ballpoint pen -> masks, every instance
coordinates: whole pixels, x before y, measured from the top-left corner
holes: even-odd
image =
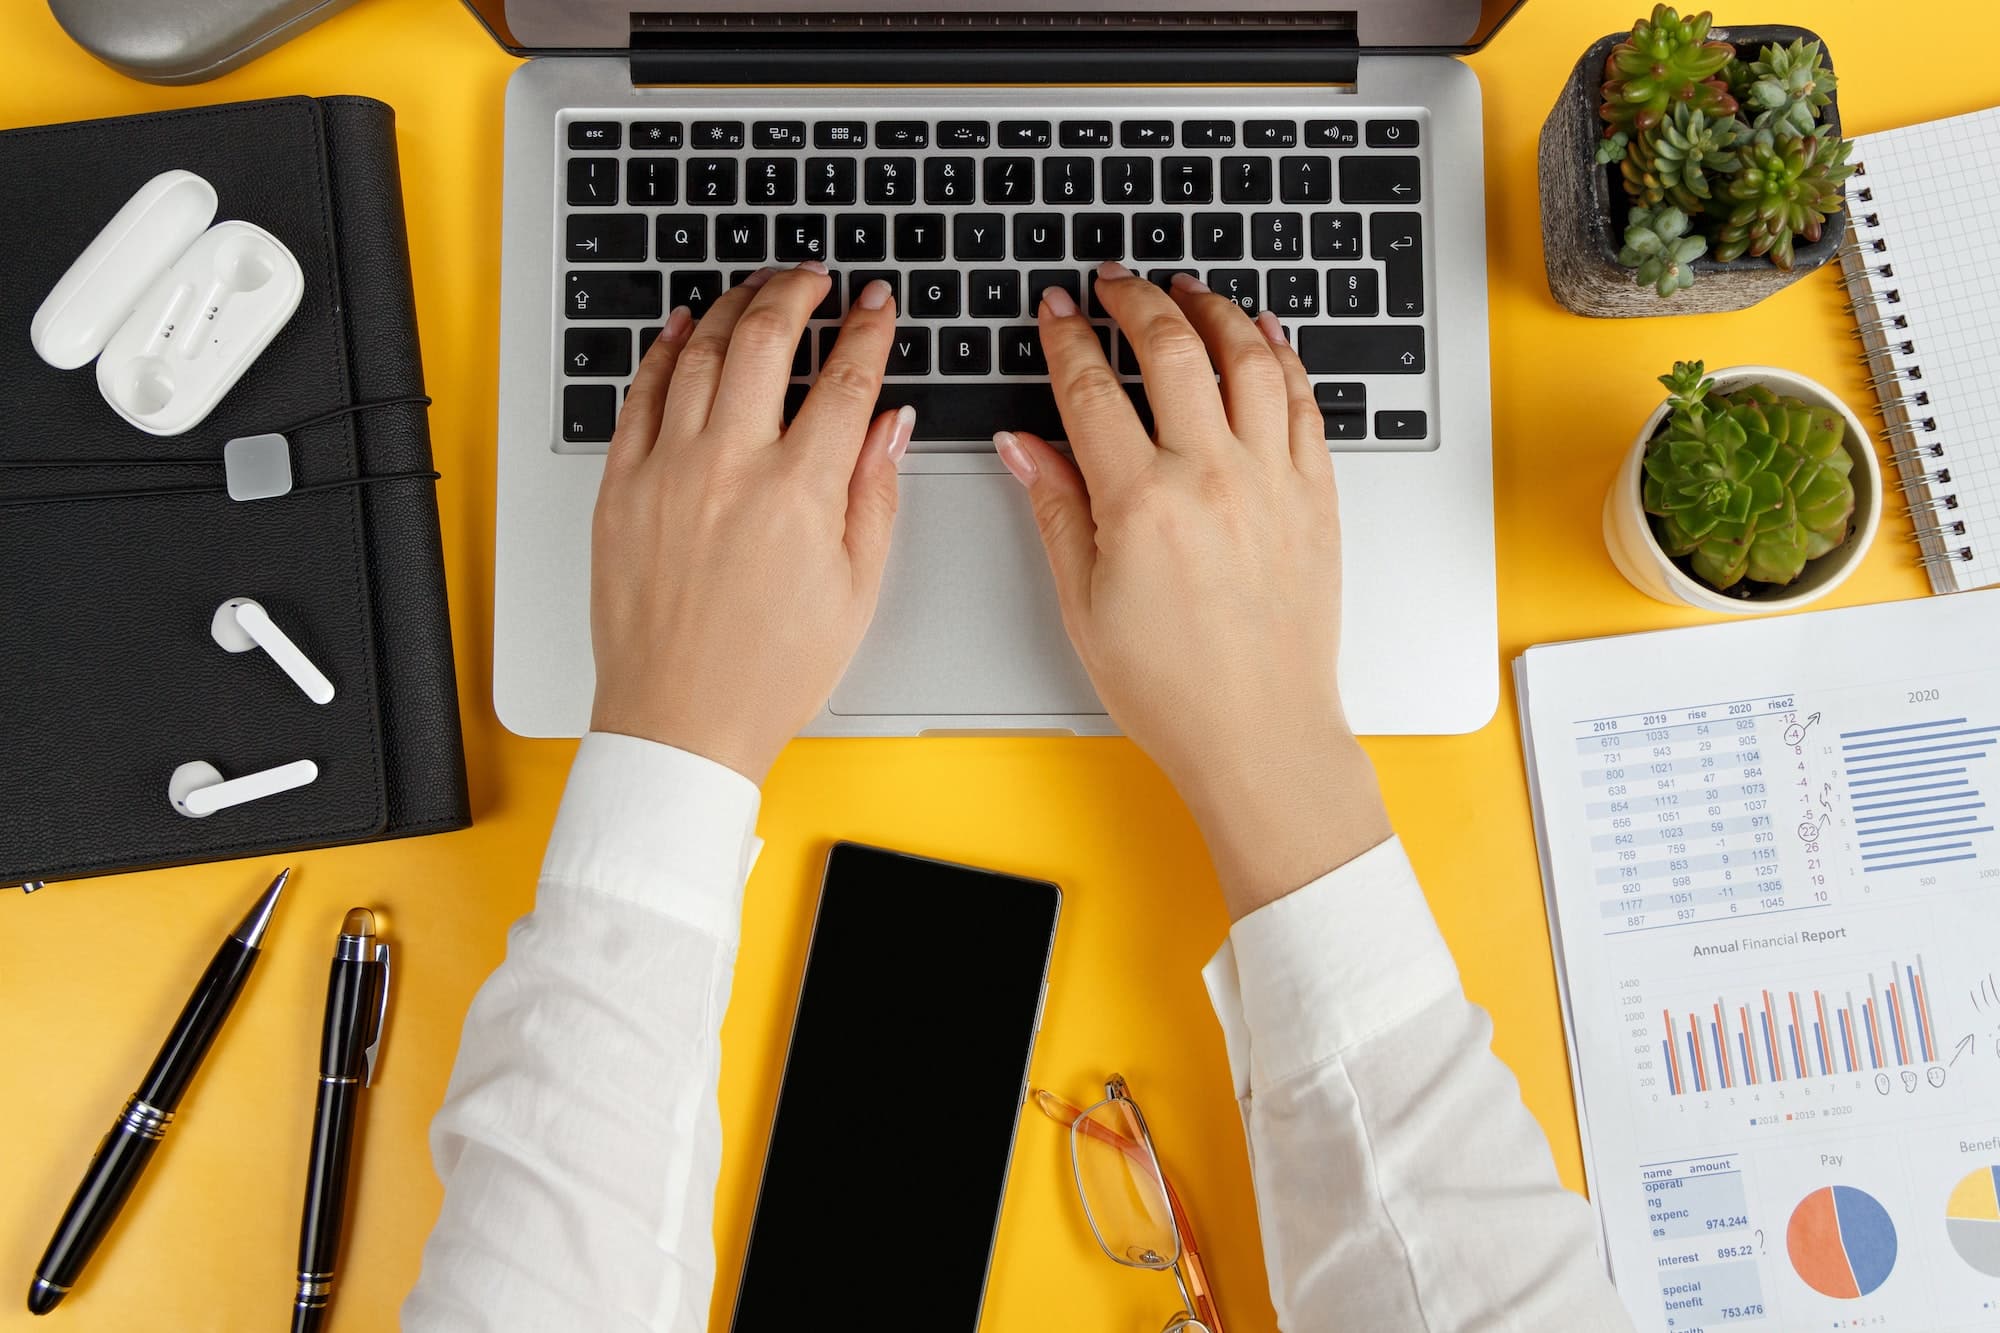
[[[260,947],[290,869],[279,874],[215,954],[141,1084],[95,1153],[39,1264],[27,1299],[30,1312],[39,1315],[51,1311],[68,1293],[139,1179],[260,955]]]
[[[376,942],[374,916],[366,909],[354,908],[346,915],[331,966],[322,1038],[314,1127],[301,1226],[296,1293],[291,1324],[294,1333],[310,1333],[320,1327],[331,1296],[345,1206],[347,1177],[361,1086],[371,1084],[386,1015],[389,977],[389,945]]]

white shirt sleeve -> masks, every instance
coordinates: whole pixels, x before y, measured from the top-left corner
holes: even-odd
[[[1272,1300],[1285,1333],[1331,1330],[1629,1330],[1631,1325],[1606,1275],[1590,1205],[1560,1184],[1545,1137],[1525,1107],[1512,1074],[1490,1050],[1491,1021],[1464,997],[1453,962],[1399,842],[1393,838],[1330,874],[1242,918],[1204,973],[1224,1034],[1248,1140]]]
[[[720,1029],[732,981],[743,886],[759,846],[753,834],[760,793],[746,778],[698,756],[630,737],[593,733],[581,742],[546,854],[534,911],[511,928],[507,957],[471,1004],[443,1108],[432,1125],[430,1144],[446,1195],[402,1319],[410,1330],[586,1329],[608,1333],[702,1329],[707,1323],[715,1268],[711,1224],[722,1137],[716,1096]]]

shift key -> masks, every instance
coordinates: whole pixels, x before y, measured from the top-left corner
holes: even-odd
[[[1340,326],[1307,325],[1299,331],[1298,352],[1307,372],[1314,375],[1417,374],[1426,370],[1424,330],[1417,326],[1390,326],[1374,325]]]
[[[663,275],[657,271],[573,271],[566,274],[564,311],[572,319],[658,319],[663,315]]]

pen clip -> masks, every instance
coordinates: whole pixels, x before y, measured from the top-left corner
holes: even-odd
[[[369,1040],[363,1052],[366,1070],[362,1086],[371,1086],[385,1025],[390,983],[390,946],[386,943],[377,943],[375,961],[381,965],[376,1011]]]

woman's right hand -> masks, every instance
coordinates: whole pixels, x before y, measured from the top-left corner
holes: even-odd
[[[1304,368],[1269,311],[1254,322],[1234,303],[1183,274],[1168,293],[1113,262],[1098,270],[1095,291],[1136,352],[1158,429],[1149,436],[1111,369],[1091,325],[1062,288],[1044,292],[1038,315],[1041,337],[1075,464],[1040,438],[1020,431],[995,436],[1000,458],[1029,491],[1070,635],[1111,717],[1162,767],[1193,811],[1209,844],[1233,918],[1318,877],[1390,835],[1368,763],[1347,727],[1337,685],[1341,572],[1336,491],[1322,423]]]

